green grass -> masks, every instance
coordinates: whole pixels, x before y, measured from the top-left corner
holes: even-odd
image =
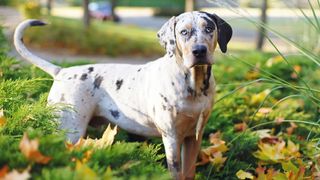
[[[156,32],[139,28],[132,26],[128,26],[118,25],[111,22],[103,23],[97,21],[93,22],[91,27],[87,30],[85,30],[80,20],[52,17],[47,20],[50,24],[45,27],[33,28],[28,30],[25,36],[25,42],[32,45],[44,48],[65,48],[74,53],[85,54],[98,54],[114,56],[122,55],[123,56],[129,55],[140,56],[155,56],[164,53],[163,49],[158,42],[156,36]]]
[[[237,179],[236,174],[240,169],[257,175],[254,170],[261,164],[268,169],[272,168],[282,173],[288,172],[288,168],[283,168],[283,163],[292,163],[296,167],[303,166],[305,170],[305,176],[314,177],[319,170],[320,165],[318,159],[320,153],[319,142],[320,137],[319,122],[320,117],[318,100],[320,96],[320,83],[319,79],[320,69],[316,63],[319,57],[314,51],[307,51],[300,49],[303,55],[288,55],[247,51],[218,56],[213,70],[217,84],[216,102],[204,133],[203,147],[209,146],[209,135],[218,131],[222,132],[222,138],[230,149],[222,155],[228,159],[219,168],[212,163],[197,167],[197,179]],[[0,168],[7,165],[11,170],[16,169],[22,170],[29,167],[33,179],[75,179],[84,178],[83,172],[76,169],[76,160],[83,160],[90,148],[83,148],[72,151],[67,150],[64,141],[64,133],[58,130],[52,112],[56,107],[46,106],[46,97],[53,80],[46,74],[35,67],[22,65],[2,54],[0,58],[0,109],[3,109],[6,119],[6,123],[0,127]],[[131,134],[121,131],[116,136],[116,143],[110,147],[94,151],[90,158],[84,164],[92,170],[100,178],[111,176],[115,179],[168,179],[169,175],[165,165],[164,150],[159,139],[151,139],[144,142],[129,142]],[[262,141],[257,135],[257,130],[270,129],[269,134],[275,139],[287,141],[289,140],[298,145],[301,156],[270,163],[258,158],[253,155],[259,149],[258,144]],[[20,151],[18,146],[24,132],[28,133],[30,138],[40,138],[40,151],[53,159],[46,165],[37,164],[26,159]],[[235,125],[244,122],[249,126],[245,131],[236,132]],[[63,32],[59,38],[69,41],[67,37],[73,35],[68,31],[60,27],[59,31]],[[100,130],[90,129],[89,135],[95,137],[101,136]],[[297,126],[291,134],[287,132],[291,122],[295,122]],[[260,107],[272,109],[266,114],[259,112]],[[68,26],[76,27],[78,22],[71,20]],[[276,124],[275,120],[281,118],[286,119],[282,123]],[[0,45],[7,47],[6,42],[0,40]],[[61,66],[70,66],[78,64],[66,63]],[[71,37],[70,43],[75,42],[75,37]],[[44,31],[54,34],[53,29]],[[61,19],[53,19],[59,23]],[[47,39],[52,43],[55,39]],[[1,48],[2,52],[6,52],[5,48]],[[152,38],[152,33],[146,36]],[[123,34],[128,32],[118,32]]]

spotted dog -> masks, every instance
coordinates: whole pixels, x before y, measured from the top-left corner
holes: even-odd
[[[26,49],[22,39],[24,30],[30,26],[41,26],[46,24],[38,20],[27,20],[18,25],[14,35],[14,43],[17,50],[23,57],[52,76],[54,81],[48,97],[48,104],[66,104],[72,107],[56,112],[59,116],[60,128],[67,131],[67,138],[74,143],[81,137],[85,135],[88,124],[92,119],[97,118],[101,121],[110,122],[129,132],[145,136],[157,136],[162,138],[165,149],[168,167],[175,179],[192,179],[195,175],[195,164],[202,138],[203,130],[214,103],[215,83],[211,70],[211,66],[214,62],[213,52],[218,44],[222,52],[226,52],[228,43],[232,35],[232,30],[230,25],[216,15],[203,12],[187,12],[172,18],[163,25],[157,35],[161,44],[166,50],[166,54],[157,60],[141,65],[115,64],[93,64],[64,68],[54,65],[35,55]]]

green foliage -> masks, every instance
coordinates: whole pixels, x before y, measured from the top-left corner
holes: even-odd
[[[21,7],[23,15],[27,18],[33,19],[37,19],[41,18],[41,7],[40,3],[36,0],[29,0],[24,3],[23,2]]]
[[[111,55],[109,56],[130,55],[153,56],[163,54],[163,49],[157,41],[155,32],[150,30],[144,30],[136,27],[130,26],[117,25],[111,22],[106,23],[94,22],[89,29],[85,29],[81,21],[79,20],[74,20],[63,18],[51,18],[47,20],[51,23],[45,27],[29,29],[25,36],[25,42],[29,44],[43,47],[58,48],[65,48],[75,53],[96,54]]]

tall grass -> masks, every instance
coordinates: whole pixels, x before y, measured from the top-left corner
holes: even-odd
[[[296,123],[308,130],[306,140],[316,142],[313,147],[318,150],[320,149],[320,136],[319,131],[314,131],[320,127],[320,83],[315,83],[307,76],[302,77],[300,72],[297,71],[294,67],[291,56],[297,56],[304,57],[305,63],[313,64],[312,65],[315,69],[319,70],[320,66],[320,56],[319,52],[320,36],[320,19],[319,15],[320,4],[320,0],[316,0],[313,4],[310,0],[308,0],[309,8],[308,8],[312,13],[308,16],[304,9],[300,9],[305,26],[313,28],[310,30],[314,33],[309,33],[307,39],[310,40],[304,43],[311,43],[309,44],[305,44],[298,40],[294,40],[270,26],[254,19],[246,9],[236,8],[236,1],[206,0],[211,3],[226,8],[242,17],[257,27],[263,27],[277,37],[296,49],[297,53],[296,55],[290,55],[281,51],[276,43],[266,34],[265,35],[266,39],[276,51],[276,58],[281,59],[286,63],[285,69],[291,71],[297,75],[297,81],[291,81],[282,76],[262,67],[257,66],[246,59],[242,59],[231,53],[227,54],[234,63],[238,63],[245,64],[250,69],[254,69],[260,73],[259,78],[251,81],[246,81],[239,85],[216,101],[216,105],[228,97],[234,95],[237,91],[259,84],[266,84],[270,92],[266,95],[252,115],[250,123],[254,120],[259,109],[266,106],[266,102],[270,95],[278,91],[284,92],[289,91],[290,92],[272,105],[270,107],[274,109],[280,104],[290,99],[294,99],[301,98],[307,105],[305,106],[311,106],[316,112],[314,118],[307,121],[298,119],[285,119],[282,123]],[[277,122],[273,121],[269,121],[256,124],[249,124],[249,128],[232,139],[228,144],[236,146],[239,137],[246,136],[248,131],[269,127],[273,124]],[[212,166],[207,177],[208,180],[211,176]],[[311,77],[314,74],[310,73]],[[265,115],[266,120],[268,115]]]

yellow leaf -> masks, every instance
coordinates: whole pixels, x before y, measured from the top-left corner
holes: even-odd
[[[4,115],[3,109],[1,109],[0,112],[0,127],[4,125],[5,125],[6,121],[6,119]]]
[[[251,173],[243,171],[244,170],[239,170],[236,174],[236,176],[240,179],[253,179],[254,177]]]
[[[14,170],[5,175],[3,179],[1,180],[26,180],[30,178],[31,177],[29,171],[29,169],[24,170],[26,171],[21,172],[21,173],[16,170]]]
[[[39,145],[39,141],[38,139],[30,140],[27,135],[28,134],[24,133],[23,137],[19,145],[20,150],[25,157],[30,160],[41,164],[47,164],[51,159],[51,157],[46,156],[42,155],[40,151],[38,149]]]
[[[110,123],[107,128],[104,132],[102,138],[98,139],[93,139],[89,138],[85,139],[81,138],[79,140],[74,146],[74,148],[81,147],[85,147],[90,146],[96,148],[104,148],[111,145],[113,143],[114,139],[114,137],[117,133],[117,126],[116,126],[112,129],[110,125]],[[73,148],[68,147],[71,149]],[[69,146],[71,145],[66,145]]]
[[[254,94],[252,95],[250,103],[254,105],[257,105],[263,102],[264,100],[271,91],[270,89],[267,89],[257,94]]]
[[[76,172],[76,176],[77,178],[75,179],[82,180],[90,180],[97,179],[97,174],[89,167],[85,164],[81,163],[78,159],[76,162],[76,169],[75,167]]]
[[[111,168],[112,167],[108,166],[104,174],[102,179],[105,180],[112,180],[112,173]]]
[[[275,64],[282,62],[284,60],[282,56],[278,55],[279,56],[275,56],[271,58],[266,62],[266,66],[269,67],[270,67]]]

